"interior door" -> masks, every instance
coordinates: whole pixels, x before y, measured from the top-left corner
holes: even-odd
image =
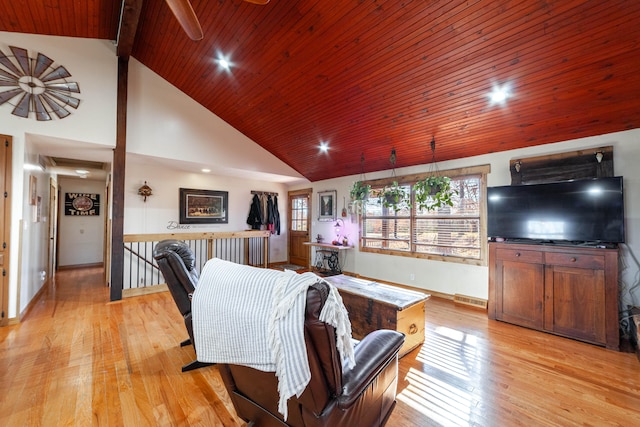
[[[0,149],[0,166],[2,169],[0,172],[0,274],[0,325],[6,325],[8,322],[8,297],[9,275],[10,228],[11,220],[10,216],[11,210],[11,196],[12,152],[11,137],[4,135],[0,135],[0,139],[2,146]]]
[[[302,190],[292,191],[288,193],[288,204],[289,208],[288,223],[289,249],[288,247],[289,263],[302,266],[309,266],[310,252],[310,246],[304,244],[304,242],[309,242],[311,225],[310,217],[311,207],[311,199],[312,189],[306,189]]]

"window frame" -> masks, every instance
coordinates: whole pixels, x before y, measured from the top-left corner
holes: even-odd
[[[365,212],[359,215],[359,236],[358,243],[360,252],[374,253],[450,262],[462,263],[472,265],[487,266],[487,260],[488,246],[486,237],[487,211],[486,204],[487,176],[490,171],[490,165],[481,165],[477,166],[438,171],[438,174],[457,179],[467,176],[480,175],[479,218],[480,257],[476,258],[471,258],[453,255],[446,256],[429,253],[416,252],[413,237],[416,218],[425,218],[417,216],[414,204],[414,193],[411,189],[411,197],[412,205],[409,216],[404,216],[398,219],[409,220],[410,224],[409,251],[384,248],[365,247],[363,243],[366,239],[363,235],[363,223]],[[383,187],[395,181],[399,184],[412,184],[433,174],[433,172],[426,172],[407,175],[363,181],[373,188]]]

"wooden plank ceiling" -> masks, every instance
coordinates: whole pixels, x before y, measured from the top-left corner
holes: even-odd
[[[365,172],[390,169],[390,149],[397,149],[397,167],[431,163],[430,140],[435,136],[437,161],[459,158],[637,128],[640,123],[640,1],[528,0],[479,1],[457,0],[410,1],[330,0],[272,1],[263,7],[238,0],[192,0],[192,4],[202,26],[205,39],[195,43],[186,36],[163,0],[144,0],[132,56],[312,181],[360,173],[363,154]],[[119,6],[107,0],[50,0],[46,2],[4,2],[0,30],[83,37],[115,39]],[[487,95],[494,85],[510,84],[513,97],[503,106],[490,104]],[[215,60],[219,54],[228,55],[234,65],[229,73],[221,71]],[[329,143],[329,153],[319,152],[320,141]]]

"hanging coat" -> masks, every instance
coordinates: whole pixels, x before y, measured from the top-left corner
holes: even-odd
[[[280,219],[278,207],[278,203],[277,196],[274,196],[273,210],[274,220],[274,229],[278,236],[279,234],[280,236]]]
[[[277,203],[277,195],[272,198],[270,194],[267,199],[267,206],[268,206],[267,210],[268,214],[267,225],[268,230],[270,230],[272,234],[276,234],[280,235],[280,221],[278,208]]]
[[[266,194],[261,194],[260,197],[261,216],[262,220],[262,224],[267,228],[268,224],[269,211],[268,210],[268,199],[270,199],[270,196]]]
[[[256,230],[260,230],[263,222],[262,214],[262,210],[261,206],[260,199],[256,193],[253,197],[246,223],[253,229]]]
[[[268,195],[267,200],[267,229],[271,231],[272,234],[276,233],[275,232],[274,225],[273,204],[273,200],[271,196],[272,195]]]

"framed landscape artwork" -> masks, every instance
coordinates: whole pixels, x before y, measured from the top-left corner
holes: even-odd
[[[318,221],[332,221],[336,219],[336,194],[336,190],[332,190],[330,191],[324,191],[318,193],[318,208],[319,212]]]
[[[179,188],[180,197],[179,206],[180,212],[180,216],[179,220],[181,224],[205,224],[228,223],[228,192],[224,191],[201,190],[193,189]]]

